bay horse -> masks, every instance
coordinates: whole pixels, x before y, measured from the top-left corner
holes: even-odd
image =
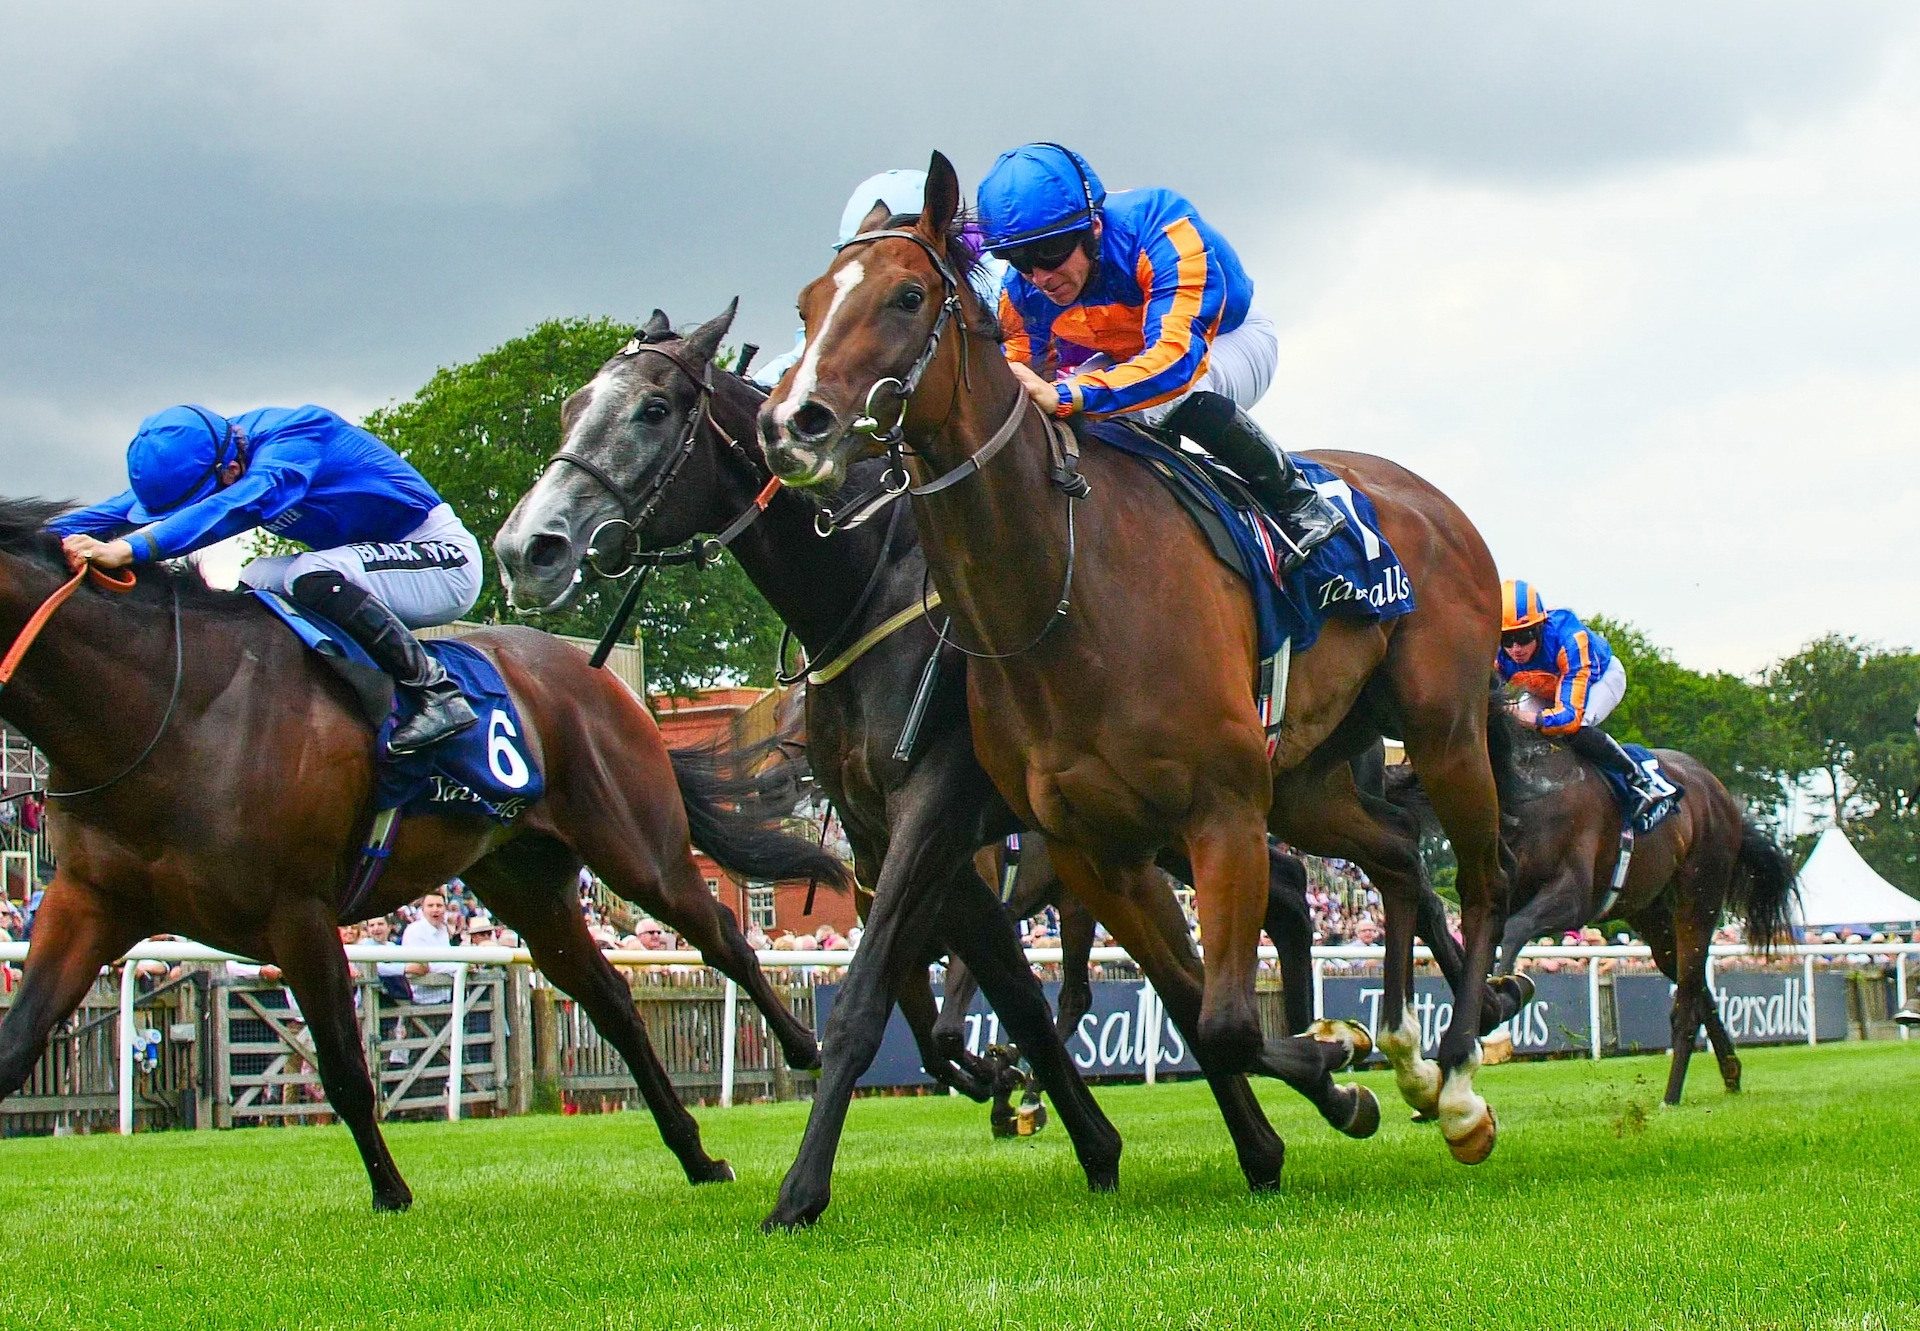
[[[800,297],[807,347],[760,411],[760,441],[775,474],[789,485],[825,490],[841,484],[852,461],[905,447],[916,521],[954,644],[969,655],[968,694],[980,762],[1021,821],[1047,834],[1061,878],[1137,957],[1155,938],[1138,905],[1153,889],[1155,853],[1172,843],[1192,865],[1206,960],[1195,1055],[1218,1069],[1245,1068],[1264,1048],[1253,999],[1255,950],[1266,898],[1264,835],[1270,830],[1303,851],[1356,861],[1384,895],[1388,933],[1381,1042],[1408,1103],[1438,1117],[1450,1151],[1468,1164],[1487,1158],[1497,1135],[1492,1111],[1473,1087],[1483,1006],[1503,1000],[1480,982],[1492,963],[1494,921],[1506,891],[1487,681],[1499,631],[1498,574],[1483,541],[1460,509],[1425,481],[1386,460],[1345,452],[1313,455],[1369,497],[1421,600],[1412,614],[1385,622],[1329,619],[1315,648],[1294,661],[1284,723],[1273,755],[1254,705],[1255,627],[1248,591],[1152,472],[1101,446],[1075,451],[1027,400],[1000,352],[1001,335],[961,275],[976,259],[959,231],[960,191],[951,163],[934,153],[920,219],[896,228],[881,207]],[[1419,876],[1417,837],[1389,807],[1357,790],[1345,763],[1385,732],[1401,736],[1457,852],[1467,976],[1434,1064],[1423,1057],[1409,1000]]]
[[[1515,855],[1511,899],[1495,971],[1511,975],[1527,943],[1609,918],[1624,918],[1647,943],[1661,972],[1674,983],[1671,1061],[1664,1103],[1679,1104],[1696,1035],[1704,1024],[1728,1092],[1740,1090],[1741,1066],[1706,979],[1709,948],[1722,910],[1731,906],[1743,916],[1748,946],[1767,953],[1788,924],[1796,890],[1791,862],[1704,764],[1679,750],[1654,750],[1667,774],[1686,791],[1673,814],[1634,842],[1625,880],[1616,898],[1611,890],[1620,851],[1622,814],[1609,786],[1594,768],[1565,747],[1503,718],[1495,723],[1513,728],[1521,778],[1507,810],[1518,822],[1508,841]],[[1414,774],[1397,768],[1389,776],[1388,797],[1419,815],[1427,813],[1424,795]]]
[[[0,713],[49,758],[49,835],[58,866],[41,905],[20,990],[0,1027],[0,1099],[19,1089],[44,1051],[51,1028],[75,1009],[103,965],[153,933],[171,933],[279,966],[305,1017],[328,1098],[353,1134],[380,1210],[405,1209],[412,1197],[381,1137],[338,924],[344,890],[373,816],[374,736],[347,685],[251,595],[209,590],[194,573],[146,566],[128,595],[83,588],[49,620],[0,699]],[[528,749],[546,776],[546,793],[508,827],[471,815],[406,816],[375,892],[353,919],[386,913],[459,874],[499,919],[521,934],[540,968],[578,1003],[627,1062],[665,1141],[693,1183],[732,1179],[731,1167],[708,1154],[651,1046],[627,985],[587,933],[575,882],[583,862],[614,890],[671,924],[753,997],[794,1067],[818,1065],[813,1035],[781,1004],[728,910],[707,891],[689,855],[689,836],[735,873],[851,884],[837,859],[774,829],[779,800],[760,799],[761,781],[724,775],[698,752],[670,754],[642,700],[571,646],[527,628],[495,628],[465,639],[493,659],[524,716]],[[63,504],[0,500],[0,634],[9,642],[68,574],[58,543],[43,527]]]
[[[961,659],[948,650],[922,706],[917,738],[904,758],[897,751],[937,637],[920,608],[926,565],[905,506],[822,539],[815,501],[775,486],[753,429],[763,394],[743,378],[711,370],[711,358],[732,316],[731,309],[680,339],[660,312],[564,406],[561,459],[524,495],[496,537],[495,549],[512,603],[528,610],[558,609],[572,598],[584,571],[618,562],[629,532],[640,552],[661,552],[703,533],[721,533],[748,576],[804,646],[811,664],[805,716],[810,765],[842,816],[860,879],[875,889],[865,932],[831,1014],[823,1043],[823,1070],[803,1142],[767,1226],[788,1228],[816,1221],[829,1203],[832,1165],[855,1084],[875,1057],[896,994],[914,1025],[930,1074],[962,1086],[964,1045],[933,1045],[931,994],[920,1004],[928,962],[949,949],[972,970],[1053,1100],[1093,1188],[1115,1186],[1120,1143],[1071,1063],[1005,911],[972,864],[974,854],[1020,826],[975,759]],[[1354,1056],[1353,1033],[1330,1029],[1331,1041],[1262,1051],[1257,1065],[1301,1089],[1336,1129],[1361,1137],[1377,1128],[1378,1106],[1365,1087],[1336,1087],[1328,1071]],[[1131,949],[1190,1039],[1200,1004],[1200,965],[1173,893],[1161,882],[1137,914],[1150,919],[1155,941]],[[1221,1072],[1210,1080],[1251,1186],[1272,1187],[1285,1150],[1241,1076]],[[990,1095],[994,1069],[981,1065],[978,1084]]]

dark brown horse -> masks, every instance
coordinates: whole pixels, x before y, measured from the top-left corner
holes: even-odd
[[[328,1098],[355,1136],[380,1209],[404,1209],[412,1198],[382,1140],[353,1006],[350,973],[335,931],[344,887],[371,819],[373,739],[348,688],[252,597],[209,591],[190,575],[149,568],[128,596],[84,589],[53,616],[0,701],[0,712],[49,756],[55,876],[43,899],[20,991],[0,1028],[0,1098],[18,1090],[43,1052],[50,1029],[77,1006],[102,965],[147,936],[165,931],[278,965],[305,1015]],[[696,755],[669,754],[646,707],[626,686],[568,645],[528,629],[489,629],[467,639],[496,662],[528,725],[527,743],[547,778],[546,794],[507,828],[470,816],[407,817],[377,891],[358,917],[386,912],[460,874],[500,919],[521,933],[545,974],[576,1000],[627,1061],[668,1145],[694,1183],[732,1178],[727,1162],[709,1157],[650,1045],[626,984],[586,932],[575,881],[583,861],[613,889],[671,924],[754,997],[795,1067],[817,1065],[813,1037],[777,999],[729,911],[707,892],[688,853],[689,834],[721,864],[760,877],[808,876],[846,886],[844,866],[807,844],[775,832],[753,780],[720,781]],[[32,611],[68,576],[56,542],[42,528],[60,505],[0,501],[0,640],[13,641]]]
[[[727,314],[678,339],[657,314],[566,406],[563,457],[518,504],[494,543],[514,601],[529,610],[564,605],[583,566],[607,568],[632,525],[641,551],[660,551],[703,532],[727,534],[742,567],[800,640],[820,676],[806,688],[808,751],[815,775],[842,815],[861,879],[875,887],[866,932],[825,1031],[824,1070],[800,1151],[768,1224],[787,1227],[816,1220],[829,1203],[831,1170],[852,1090],[877,1050],[890,1004],[897,996],[915,1028],[929,1072],[955,1086],[968,1084],[965,1050],[935,1046],[926,964],[949,948],[969,966],[1051,1095],[1093,1187],[1113,1186],[1120,1144],[1074,1070],[1004,911],[972,865],[973,852],[1019,826],[978,765],[969,728],[962,658],[948,649],[923,700],[917,739],[902,752],[902,741],[936,638],[921,606],[926,565],[906,509],[821,539],[812,500],[767,486],[770,475],[751,430],[762,394],[736,376],[708,371]],[[1164,944],[1143,966],[1190,1040],[1200,1001],[1200,966],[1171,890],[1159,888],[1142,904]],[[1364,1137],[1378,1124],[1378,1107],[1366,1088],[1334,1086],[1325,1065],[1351,1057],[1352,1035],[1344,1043],[1312,1048],[1309,1058],[1262,1057],[1261,1070],[1291,1081],[1339,1130]],[[1284,1150],[1243,1077],[1223,1073],[1211,1081],[1247,1177],[1256,1188],[1273,1185]],[[991,1093],[993,1069],[981,1065],[980,1089]]]
[[[1637,837],[1617,898],[1611,891],[1620,852],[1621,812],[1602,776],[1565,747],[1525,730],[1515,740],[1522,775],[1517,800],[1506,807],[1518,822],[1508,841],[1517,859],[1497,971],[1510,975],[1527,943],[1607,918],[1625,918],[1652,949],[1658,967],[1675,985],[1672,1013],[1672,1056],[1665,1102],[1679,1103],[1696,1035],[1704,1024],[1728,1091],[1740,1090],[1741,1067],[1706,980],[1709,946],[1723,909],[1733,907],[1743,915],[1749,946],[1764,952],[1783,933],[1796,891],[1791,863],[1709,769],[1684,752],[1656,750],[1663,768],[1686,792],[1675,813],[1648,834]],[[1389,797],[1420,814],[1427,809],[1417,779],[1402,767],[1389,773]]]
[[[958,234],[959,186],[950,163],[935,153],[921,217],[912,228],[890,229],[882,208],[801,297],[807,348],[761,411],[762,441],[776,472],[794,486],[837,486],[853,459],[878,454],[896,417],[909,447],[916,519],[954,640],[972,654],[968,678],[976,746],[987,773],[1022,821],[1047,833],[1061,878],[1138,958],[1166,945],[1140,910],[1160,847],[1176,844],[1192,865],[1207,962],[1195,1053],[1213,1071],[1245,1067],[1263,1047],[1252,995],[1256,948],[1266,899],[1265,832],[1307,851],[1357,861],[1386,898],[1389,942],[1382,1010],[1395,1015],[1382,1040],[1408,1102],[1438,1114],[1449,1148],[1465,1162],[1485,1159],[1496,1136],[1491,1112],[1472,1086],[1486,986],[1464,984],[1436,1066],[1421,1056],[1409,1000],[1418,878],[1417,837],[1356,789],[1345,762],[1384,732],[1401,735],[1459,857],[1467,976],[1484,976],[1491,964],[1496,906],[1505,898],[1496,778],[1487,738],[1487,674],[1498,636],[1497,573],[1482,540],[1459,509],[1419,477],[1380,459],[1338,452],[1317,458],[1370,498],[1419,595],[1418,611],[1384,623],[1331,619],[1314,649],[1294,662],[1284,726],[1272,761],[1254,705],[1255,637],[1250,596],[1151,471],[1101,447],[1089,447],[1079,465],[1092,497],[1077,501],[1063,442],[1027,400],[1000,353],[998,331],[961,276],[973,257]]]

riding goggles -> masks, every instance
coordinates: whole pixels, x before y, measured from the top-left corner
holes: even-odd
[[[1023,276],[1029,275],[1037,269],[1054,270],[1064,264],[1088,233],[1083,229],[1044,238],[1023,244],[994,250],[994,254]]]

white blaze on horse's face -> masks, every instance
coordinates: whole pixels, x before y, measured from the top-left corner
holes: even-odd
[[[793,416],[810,398],[817,384],[819,359],[825,347],[837,314],[848,296],[866,276],[863,261],[853,260],[837,271],[833,276],[834,294],[817,332],[808,338],[804,352],[786,396],[774,413],[774,422],[784,432]],[[818,461],[810,451],[793,445],[789,437],[788,449],[795,458],[810,465]]]

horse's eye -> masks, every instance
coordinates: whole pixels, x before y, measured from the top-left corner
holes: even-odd
[[[652,425],[658,425],[667,419],[669,415],[669,410],[665,402],[656,399],[648,402],[639,410],[638,417],[642,422]]]
[[[899,307],[908,312],[914,312],[920,309],[924,303],[925,293],[917,287],[907,287],[897,298],[897,303]]]

